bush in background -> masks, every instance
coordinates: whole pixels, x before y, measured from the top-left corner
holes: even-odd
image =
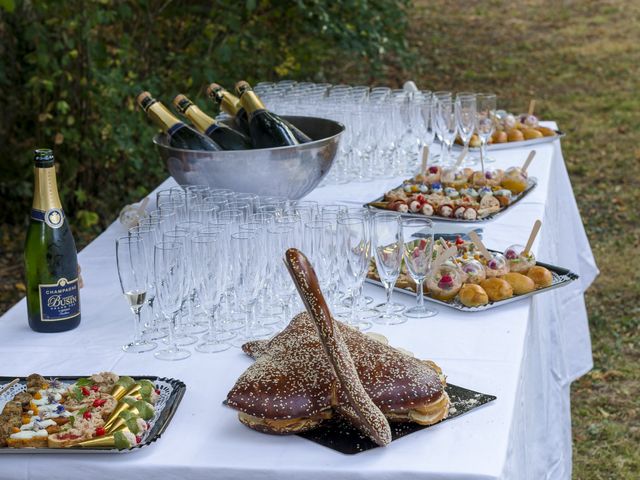
[[[408,0],[251,0],[241,1],[101,0],[33,1],[21,0],[0,0],[0,95],[4,102],[0,129],[0,193],[4,207],[0,212],[0,223],[18,223],[26,221],[32,194],[31,150],[38,147],[52,147],[59,164],[59,186],[65,207],[78,229],[96,231],[110,223],[124,204],[134,201],[155,187],[167,174],[151,144],[154,129],[135,105],[135,94],[146,88],[167,104],[178,91],[189,94],[208,111],[213,105],[204,99],[204,89],[211,80],[229,86],[241,78],[253,82],[286,78],[336,82],[347,81],[371,82],[391,62],[402,61]]]

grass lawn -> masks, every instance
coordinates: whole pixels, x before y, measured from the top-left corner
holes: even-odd
[[[531,97],[537,100],[536,110],[542,118],[556,120],[568,136],[562,141],[564,155],[585,226],[601,272],[587,294],[595,365],[593,371],[574,384],[572,390],[574,453],[574,479],[640,479],[640,223],[640,134],[640,3],[628,0],[554,2],[550,1],[420,1],[412,17],[410,47],[420,53],[419,59],[408,72],[391,70],[389,74],[397,83],[412,77],[422,89],[462,91],[493,91],[499,95],[499,106],[518,112],[526,110]]]
[[[640,479],[640,220],[637,205],[640,199],[640,19],[640,2],[632,0],[532,1],[509,2],[503,1],[418,0],[412,12],[407,45],[418,54],[415,64],[406,71],[392,65],[386,71],[387,83],[398,85],[410,77],[427,90],[492,91],[498,94],[500,106],[518,112],[525,110],[531,98],[537,99],[537,112],[542,118],[556,120],[568,136],[563,140],[563,150],[580,210],[602,274],[587,293],[595,364],[594,370],[573,385],[574,479]],[[0,315],[24,293],[20,280],[24,227],[4,225],[0,226]],[[346,69],[335,82],[348,81],[358,75]],[[76,232],[76,239],[81,247],[91,239]]]

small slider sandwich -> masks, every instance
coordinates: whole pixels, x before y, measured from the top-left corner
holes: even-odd
[[[440,370],[435,364],[417,359],[360,332],[333,319],[319,288],[315,273],[304,255],[295,249],[286,251],[285,261],[308,311],[296,316],[285,330],[269,341],[248,342],[242,349],[257,361],[243,373],[227,396],[227,405],[239,411],[239,420],[251,428],[270,434],[292,434],[312,429],[336,415],[346,419],[379,445],[387,445],[390,440],[389,422],[413,422],[428,425],[438,422],[448,415],[449,399],[444,389],[445,383]]]

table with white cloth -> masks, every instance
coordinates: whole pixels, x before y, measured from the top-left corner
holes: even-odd
[[[359,479],[570,479],[571,468],[570,383],[592,367],[591,348],[583,294],[598,272],[584,231],[558,141],[537,146],[537,155],[528,172],[538,180],[537,188],[495,220],[480,224],[487,248],[500,249],[526,241],[534,220],[541,219],[544,225],[532,249],[538,260],[571,269],[581,277],[567,286],[483,312],[469,313],[438,305],[439,315],[430,318],[412,319],[401,325],[373,327],[394,345],[413,352],[417,357],[435,361],[444,371],[450,383],[497,396],[496,400],[464,415],[401,438],[388,446],[353,455],[342,454],[297,436],[270,436],[248,429],[238,421],[236,413],[221,403],[239,375],[253,362],[239,348],[212,355],[194,352],[188,360],[164,363],[147,354],[126,354],[119,348],[133,336],[133,317],[120,290],[115,259],[115,239],[126,234],[126,228],[116,221],[79,254],[85,285],[81,292],[82,323],[79,328],[65,333],[43,334],[29,330],[24,299],[0,318],[0,376],[24,376],[36,372],[46,376],[84,375],[107,370],[130,375],[154,375],[179,378],[188,385],[185,396],[167,430],[156,443],[128,454],[0,454],[0,479],[183,479]],[[369,182],[322,186],[305,198],[327,204],[343,202],[353,206],[372,200],[402,181],[400,177]],[[522,164],[528,153],[527,148],[490,152],[500,169]],[[382,288],[367,284],[364,293],[382,302],[384,296]],[[397,293],[394,300],[411,306],[416,298]],[[176,185],[171,178],[158,188]]]

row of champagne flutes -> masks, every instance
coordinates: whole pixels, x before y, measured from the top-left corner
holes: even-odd
[[[303,115],[324,117],[343,123],[346,128],[338,155],[326,182],[331,183],[345,183],[351,181],[368,181],[376,178],[415,174],[419,167],[423,149],[431,147],[436,137],[442,146],[442,154],[431,157],[429,163],[447,165],[452,164],[451,149],[457,136],[467,149],[473,133],[478,135],[481,145],[481,158],[486,164],[491,161],[486,155],[486,144],[493,131],[493,118],[496,107],[496,95],[467,92],[454,93],[443,91],[411,91],[381,87],[338,85],[285,80],[277,83],[264,82],[256,85],[256,90],[268,108],[282,115]],[[476,159],[472,156],[467,156],[467,165],[475,165]]]
[[[195,351],[214,354],[250,340],[269,337],[285,326],[293,314],[302,309],[293,284],[281,259],[287,248],[295,247],[306,253],[314,265],[323,289],[336,315],[343,316],[346,322],[364,330],[371,327],[371,322],[393,324],[405,321],[404,316],[427,316],[435,313],[424,307],[420,287],[419,306],[398,315],[405,307],[391,303],[391,293],[399,274],[403,256],[410,275],[421,285],[428,272],[433,241],[432,224],[428,219],[403,219],[393,212],[372,215],[368,210],[349,208],[343,205],[322,205],[309,201],[290,201],[277,197],[262,197],[200,186],[162,190],[157,193],[157,206],[123,237],[116,241],[117,266],[122,290],[136,316],[134,341],[123,347],[125,351],[140,353],[156,349],[160,342],[164,347],[155,351],[157,359],[178,360],[192,355],[186,346],[195,344]],[[380,277],[387,290],[387,302],[370,309],[367,304],[372,299],[360,295],[371,258],[375,259]],[[422,237],[418,239],[412,236],[418,231]]]

